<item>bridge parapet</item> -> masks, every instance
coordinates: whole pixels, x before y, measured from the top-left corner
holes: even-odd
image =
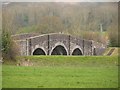
[[[31,34],[27,33],[23,34],[20,34],[12,35],[12,38],[15,40],[24,40],[28,38],[33,37],[38,35],[40,34],[35,33]]]

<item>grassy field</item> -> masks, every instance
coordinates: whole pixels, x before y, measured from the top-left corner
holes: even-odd
[[[25,57],[29,59],[32,64],[33,62],[33,66],[16,66],[13,62],[11,66],[7,61],[3,66],[3,84],[2,82],[3,88],[114,88],[118,87],[118,60],[117,56],[33,56],[35,57],[31,56],[29,57]],[[24,58],[19,58],[19,60],[22,60]]]

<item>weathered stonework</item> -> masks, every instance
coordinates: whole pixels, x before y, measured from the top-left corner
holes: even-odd
[[[40,48],[40,50],[41,48],[43,52],[44,50],[45,55],[51,55],[54,50],[55,52],[53,53],[58,53],[62,55],[62,54],[65,55],[102,55],[102,54],[105,50],[105,46],[103,44],[95,42],[91,40],[85,40],[80,38],[74,37],[70,35],[63,34],[57,33],[52,33],[54,34],[49,34],[39,35],[35,34],[31,35],[27,35],[27,34],[22,35],[18,36],[20,35],[15,36],[15,34],[13,37],[20,47],[21,53],[21,55],[25,56],[28,55],[26,56],[30,55],[34,55],[33,54],[35,50]],[[63,52],[58,50],[61,48],[62,48],[64,53],[61,53]],[[56,48],[57,47],[59,48]]]

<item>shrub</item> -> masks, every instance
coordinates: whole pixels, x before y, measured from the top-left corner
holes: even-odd
[[[14,41],[12,39],[9,32],[3,31],[2,36],[2,52],[3,60],[16,60],[16,57],[19,53],[18,47]]]
[[[118,30],[116,29],[112,30],[114,29],[110,29],[108,32],[110,43],[109,45],[113,47],[120,47],[120,45],[118,41]]]

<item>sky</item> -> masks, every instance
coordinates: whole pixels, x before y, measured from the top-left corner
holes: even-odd
[[[69,2],[67,3],[71,2],[69,3],[74,2],[116,2],[120,1],[120,0],[0,0],[0,1],[5,2]]]

